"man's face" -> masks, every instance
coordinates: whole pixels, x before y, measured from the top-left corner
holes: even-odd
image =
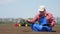
[[[40,15],[45,15],[45,11],[40,11]]]

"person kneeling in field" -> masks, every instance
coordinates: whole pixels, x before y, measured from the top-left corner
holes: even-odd
[[[39,11],[32,20],[26,19],[24,20],[30,23],[30,26],[33,32],[34,31],[39,32],[40,31],[47,32],[51,32],[52,31],[52,27],[56,26],[55,25],[55,21],[54,18],[52,14],[47,12],[45,6],[39,6],[41,7],[37,10]],[[35,24],[35,23],[37,20],[39,24]]]

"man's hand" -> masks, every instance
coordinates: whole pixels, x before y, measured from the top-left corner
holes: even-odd
[[[29,22],[30,20],[29,19],[25,19],[25,22]]]
[[[51,27],[56,26],[54,23],[51,23],[50,27],[51,25]]]
[[[29,19],[25,19],[25,22],[29,21],[27,20]]]

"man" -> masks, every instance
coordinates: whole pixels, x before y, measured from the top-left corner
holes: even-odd
[[[55,22],[54,18],[52,14],[47,12],[45,6],[40,6],[39,10],[38,8],[39,14],[38,12],[32,20],[26,19],[25,21],[29,22],[30,24],[31,29],[34,31],[46,31],[51,32],[52,31],[52,27],[55,26]],[[37,20],[39,24],[35,24],[35,23]]]

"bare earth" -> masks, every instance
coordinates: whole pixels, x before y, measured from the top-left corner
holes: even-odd
[[[32,31],[30,27],[21,27],[17,28],[19,27],[7,26],[0,26],[0,34],[59,34],[60,32],[60,25],[58,25],[54,27],[53,30],[55,32],[32,32]]]

